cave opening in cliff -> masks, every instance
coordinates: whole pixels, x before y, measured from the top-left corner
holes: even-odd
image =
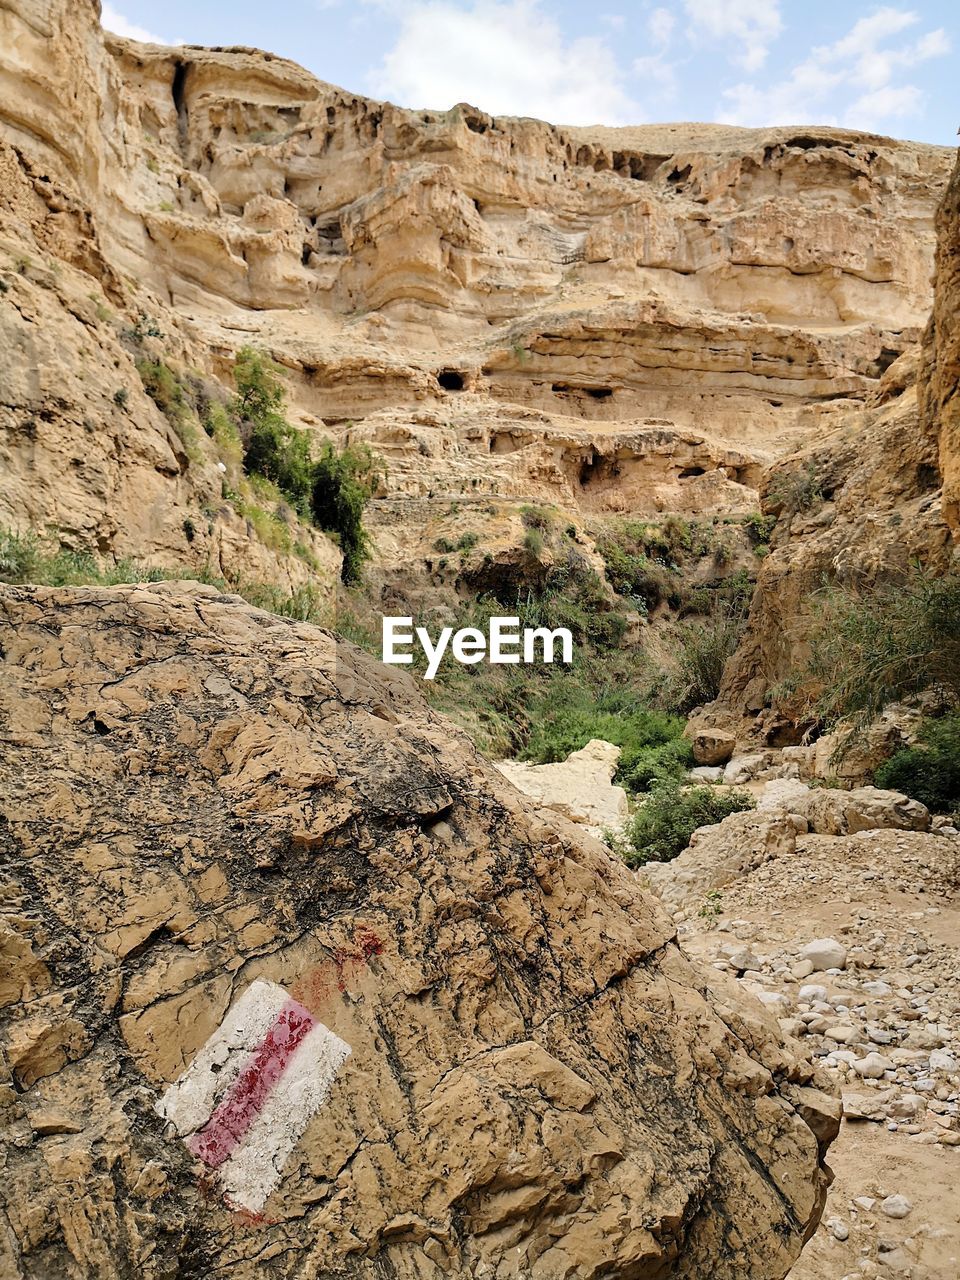
[[[698,466],[691,466],[681,470],[677,478],[682,479],[700,476],[705,474],[705,468]]]
[[[186,115],[187,103],[184,93],[187,86],[187,63],[176,63],[173,72],[173,83],[170,89],[173,96],[173,104],[178,116]]]
[[[465,379],[463,374],[459,371],[451,369],[445,369],[438,372],[437,377],[438,386],[447,391],[462,391],[465,387]]]
[[[580,487],[585,488],[598,478],[600,471],[604,467],[605,459],[601,456],[591,455],[581,461],[578,477]]]
[[[593,399],[600,400],[612,397],[614,389],[606,387],[597,387],[595,388],[586,388],[586,394]]]

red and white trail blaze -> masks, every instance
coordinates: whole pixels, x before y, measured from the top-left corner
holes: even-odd
[[[310,1119],[327,1098],[332,1082],[350,1053],[350,1047],[277,984],[260,980],[251,984],[231,1009],[219,1029],[207,1040],[186,1072],[168,1088],[156,1105],[158,1114],[173,1124],[191,1152],[217,1173],[230,1205],[259,1213],[280,1178],[284,1165]]]

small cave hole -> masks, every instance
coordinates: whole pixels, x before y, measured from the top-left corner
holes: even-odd
[[[680,470],[678,477],[680,479],[690,478],[700,476],[705,474],[705,468],[698,466],[691,466]]]
[[[462,391],[465,386],[465,381],[464,376],[461,372],[451,369],[445,369],[438,372],[437,377],[438,386],[447,391]]]
[[[586,394],[593,399],[600,400],[608,398],[613,395],[613,388],[600,387],[598,388],[586,388]]]

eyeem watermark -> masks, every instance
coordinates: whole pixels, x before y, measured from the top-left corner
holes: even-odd
[[[455,631],[450,626],[442,629],[435,644],[425,628],[413,626],[413,618],[386,616],[382,620],[382,661],[388,664],[408,665],[414,663],[413,646],[418,643],[427,661],[424,679],[433,681],[448,647],[454,659],[462,664],[471,665],[486,660],[493,664],[573,663],[572,633],[566,628],[524,628],[521,632],[519,617],[491,617],[489,621],[489,636],[477,628],[463,628]]]

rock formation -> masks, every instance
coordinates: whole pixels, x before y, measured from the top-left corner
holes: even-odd
[[[560,812],[575,822],[583,823],[590,833],[601,838],[606,830],[619,830],[628,816],[627,794],[623,787],[612,784],[621,752],[619,748],[607,742],[592,739],[583,749],[570,753],[563,762],[539,765],[508,761],[497,764],[497,769],[523,793]]]
[[[400,678],[320,630],[270,616],[203,586],[3,590],[3,857],[9,872],[1,939],[4,1272],[23,1279],[197,1276],[591,1277],[784,1277],[821,1214],[838,1114],[801,1049],[722,972],[695,967],[676,946],[676,926],[707,892],[770,876],[805,850],[816,860],[840,830],[867,857],[877,796],[735,816],[657,879],[680,919],[671,921],[619,862],[560,815],[526,801]],[[422,605],[440,583],[462,592],[525,586],[525,503],[555,504],[574,554],[598,569],[597,534],[612,517],[682,514],[729,522],[728,568],[758,573],[742,520],[763,505],[778,521],[744,644],[728,667],[719,706],[690,729],[707,769],[725,764],[747,725],[764,750],[800,735],[769,703],[770,686],[802,656],[808,596],[824,574],[870,581],[916,559],[945,568],[957,527],[956,178],[950,150],[826,128],[748,130],[680,125],[584,130],[489,116],[469,105],[418,113],[346,93],[284,60],[246,49],[157,48],[102,35],[96,0],[6,0],[0,17],[0,525],[96,557],[332,595],[341,555],[332,541],[252,483],[204,410],[231,395],[237,350],[252,344],[284,367],[291,419],[319,441],[368,442],[389,468],[366,518],[375,542],[373,590]],[[909,830],[904,844],[942,854],[950,840]],[[770,773],[816,771],[806,745]],[[938,220],[938,296],[930,315],[935,207],[946,189]]]
[[[296,420],[319,437],[366,440],[390,462],[387,486],[373,512],[381,568],[428,580],[431,542],[417,536],[436,514],[439,496],[465,501],[485,542],[500,536],[490,500],[555,502],[575,516],[669,512],[726,515],[754,511],[762,466],[828,428],[877,392],[886,369],[918,338],[929,311],[934,209],[948,175],[949,150],[830,129],[749,131],[709,125],[584,130],[489,116],[462,103],[445,112],[413,112],[345,93],[281,59],[247,50],[161,49],[101,35],[94,0],[14,0],[0,13],[0,250],[5,291],[0,306],[7,386],[0,398],[0,447],[9,481],[0,497],[0,523],[38,528],[69,546],[161,564],[210,565],[228,579],[267,578],[296,587],[312,575],[285,547],[297,544],[331,577],[336,550],[297,526],[278,550],[238,505],[214,440],[180,438],[142,390],[135,360],[164,360],[187,378],[229,381],[234,352],[246,342],[268,349],[285,367]]]
[[[773,550],[760,570],[748,634],[726,673],[718,705],[706,718],[713,721],[756,715],[755,732],[774,742],[798,731],[776,714],[764,714],[771,686],[802,664],[813,598],[824,579],[870,585],[906,572],[915,563],[941,573],[956,559],[957,477],[960,455],[955,406],[957,378],[957,251],[960,166],[958,162],[937,216],[938,242],[934,308],[922,350],[905,354],[886,371],[866,410],[847,413],[830,436],[778,463],[764,478],[762,492],[765,509],[781,516]],[[813,499],[807,503],[789,505],[798,485],[806,485]]]
[[[10,879],[4,928],[4,1125],[10,1135],[3,1180],[7,1274],[28,1277],[138,1275],[276,1275],[519,1276],[783,1277],[818,1218],[828,1180],[820,1158],[837,1125],[835,1105],[812,1086],[812,1066],[784,1051],[774,1025],[709,988],[676,948],[671,924],[615,858],[546,810],[535,814],[458,733],[424,707],[410,682],[313,627],[278,619],[200,585],[167,584],[109,589],[6,589],[3,594],[4,860]],[[253,984],[276,983],[305,1018],[324,1023],[351,1051],[260,1211],[246,1213],[222,1198],[235,1165],[193,1156],[156,1106]],[[248,1133],[235,1117],[229,1151]],[[271,1155],[274,1132],[253,1134]]]

